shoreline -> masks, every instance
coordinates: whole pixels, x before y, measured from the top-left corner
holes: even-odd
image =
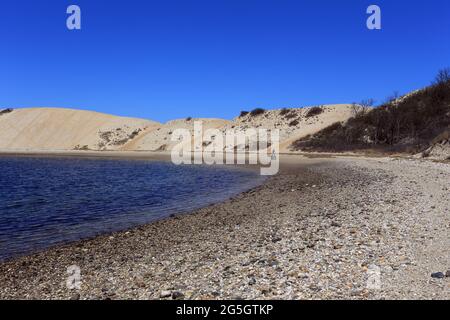
[[[30,151],[18,150],[0,150],[0,157],[67,157],[71,158],[75,157],[82,158],[100,158],[123,159],[134,159],[151,160],[170,161],[170,152],[142,151],[91,151],[69,150]]]
[[[265,299],[269,298],[288,299],[350,298],[355,299],[391,298],[400,299],[407,297],[449,299],[449,278],[434,281],[427,272],[450,270],[450,258],[432,250],[433,259],[419,257],[419,253],[426,255],[426,250],[411,250],[430,236],[429,230],[422,230],[417,239],[411,230],[425,226],[441,230],[432,234],[435,241],[440,235],[440,246],[449,246],[448,225],[436,219],[434,209],[418,217],[411,215],[412,205],[423,206],[424,198],[431,207],[443,207],[438,218],[448,222],[449,203],[440,197],[449,187],[449,165],[379,158],[369,159],[308,159],[297,156],[282,156],[281,172],[257,187],[223,202],[211,205],[188,214],[168,218],[121,232],[117,232],[49,249],[42,252],[0,263],[1,298],[38,299],[163,299],[163,292],[180,293],[185,299]],[[385,281],[381,290],[367,290],[365,277],[371,262],[379,263]],[[80,266],[83,284],[81,290],[68,290],[65,286],[66,268],[72,265]],[[411,194],[409,182],[413,177],[418,178],[414,187],[423,185],[427,175],[429,184],[420,189],[421,196]],[[436,174],[440,180],[439,190],[431,183]],[[402,212],[402,216],[393,215],[386,207]],[[416,219],[430,219],[418,226]],[[399,229],[406,238],[398,239]],[[428,173],[417,177],[417,170]],[[392,188],[392,194],[382,194]],[[431,191],[435,198],[428,197]]]

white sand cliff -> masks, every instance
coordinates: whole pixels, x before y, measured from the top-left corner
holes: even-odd
[[[7,151],[49,151],[72,150],[103,150],[126,151],[170,151],[178,142],[172,141],[171,136],[176,129],[185,128],[193,132],[194,121],[203,121],[203,130],[214,128],[224,133],[228,130],[242,132],[249,128],[280,129],[280,152],[290,152],[289,147],[295,140],[316,132],[336,122],[345,122],[351,115],[351,105],[330,105],[321,107],[323,112],[315,116],[308,117],[309,108],[278,110],[270,110],[258,115],[248,114],[231,120],[215,119],[193,119],[175,120],[162,124],[149,120],[121,117],[89,111],[53,108],[38,108],[16,109],[9,112],[0,113],[0,150]]]
[[[159,126],[157,122],[139,119],[120,117],[89,111],[53,108],[30,108],[26,109],[17,109],[5,114],[0,115],[0,149],[17,150],[61,150],[90,149],[95,150],[106,149],[117,150],[121,148],[122,142],[133,137],[141,131],[152,127]]]

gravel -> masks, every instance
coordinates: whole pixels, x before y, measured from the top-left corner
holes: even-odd
[[[450,164],[426,161],[382,158],[374,159],[358,158],[304,159],[289,156],[282,163],[281,172],[258,187],[224,202],[207,207],[188,215],[180,215],[130,230],[58,247],[39,253],[0,264],[0,299],[231,299],[238,298],[249,299],[449,299],[450,238]],[[81,271],[81,290],[67,288],[67,268],[74,265],[79,266]],[[447,277],[429,277],[436,272],[446,273]]]

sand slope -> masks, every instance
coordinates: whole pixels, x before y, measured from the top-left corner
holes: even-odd
[[[306,117],[311,107],[283,110],[268,110],[264,114],[253,116],[249,114],[242,117],[237,117],[231,121],[220,119],[206,119],[174,120],[167,123],[159,128],[150,128],[139,137],[134,140],[129,142],[124,148],[125,150],[154,151],[170,151],[178,142],[171,141],[172,135],[175,130],[179,128],[186,128],[193,132],[193,126],[195,121],[202,121],[204,133],[208,129],[217,129],[224,134],[230,130],[239,133],[245,133],[246,129],[253,128],[258,129],[262,128],[271,130],[276,129],[280,129],[280,152],[290,152],[289,147],[292,142],[309,134],[313,134],[326,127],[336,122],[346,121],[351,115],[351,105],[331,105],[321,106],[323,112],[316,116]],[[233,151],[232,147],[229,148],[225,147],[226,150]]]
[[[351,109],[351,105],[342,104],[340,105],[326,105],[320,106],[322,113],[316,116],[307,117],[308,113],[313,107],[273,110],[268,110],[263,114],[255,116],[248,114],[242,117],[235,118],[233,122],[222,130],[235,130],[238,132],[242,132],[249,128],[279,129],[280,135],[280,152],[291,152],[290,145],[298,139],[317,132],[336,122],[343,122],[347,120],[352,116]]]
[[[130,138],[134,138],[146,129],[159,126],[156,122],[146,120],[120,117],[94,112],[68,109],[50,108],[30,108],[28,109],[16,109],[9,113],[0,115],[0,149],[29,150],[72,150],[78,148],[88,148],[94,150],[119,150]]]
[[[230,130],[243,133],[249,128],[280,129],[280,152],[290,152],[289,147],[293,141],[305,136],[316,132],[336,122],[346,121],[351,115],[350,105],[329,105],[321,107],[322,111],[319,115],[308,117],[308,113],[311,108],[304,108],[281,110],[270,110],[258,115],[249,114],[232,120],[216,119],[179,119],[162,124],[152,121],[140,119],[119,117],[95,112],[68,109],[44,108],[16,109],[11,112],[0,114],[0,150],[17,150],[40,151],[65,150],[108,150],[131,151],[169,151],[180,142],[171,140],[175,130],[181,128],[188,129],[192,135],[195,121],[202,121],[204,132],[208,129],[217,129],[224,134]]]
[[[232,121],[220,119],[213,119],[199,118],[197,119],[192,119],[188,120],[184,119],[173,120],[168,122],[160,127],[156,128],[150,128],[144,132],[141,136],[130,142],[124,146],[124,150],[145,151],[170,151],[176,145],[180,143],[176,140],[172,142],[172,135],[176,129],[187,129],[193,134],[194,126],[194,122],[201,121],[203,130],[212,129],[219,129],[224,127]],[[193,139],[193,136],[192,137],[191,143]]]

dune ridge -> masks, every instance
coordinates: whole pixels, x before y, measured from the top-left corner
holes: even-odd
[[[66,151],[70,150],[117,151],[170,151],[178,142],[172,141],[171,136],[176,129],[183,128],[189,129],[193,135],[194,121],[203,121],[203,130],[216,129],[224,133],[228,130],[243,132],[249,128],[280,129],[280,152],[290,152],[289,148],[292,142],[300,138],[314,133],[336,122],[344,122],[351,117],[351,105],[327,105],[325,106],[275,110],[267,110],[255,115],[250,113],[237,117],[233,120],[200,118],[196,119],[179,119],[170,121],[164,124],[149,120],[116,116],[90,111],[59,108],[36,108],[10,109],[6,112],[0,112],[0,150],[7,151]],[[320,114],[308,115],[311,109],[321,109]]]

